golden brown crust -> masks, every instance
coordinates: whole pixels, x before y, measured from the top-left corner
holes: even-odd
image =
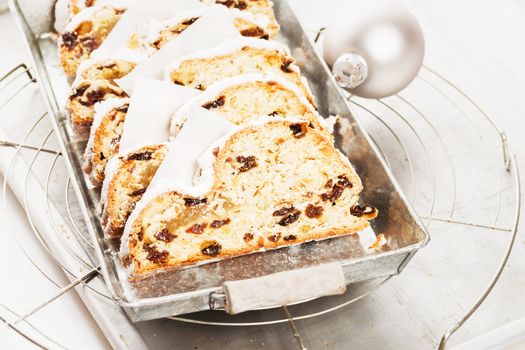
[[[122,131],[129,103],[125,103],[120,106],[109,111],[102,119],[99,126],[95,130],[91,130],[92,143],[88,144],[83,157],[84,163],[84,170],[89,176],[91,181],[94,186],[101,186],[104,179],[104,173],[107,162],[118,153]]]

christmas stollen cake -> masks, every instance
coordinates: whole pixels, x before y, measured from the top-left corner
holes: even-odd
[[[198,51],[179,59],[165,68],[165,79],[177,84],[204,90],[210,85],[219,80],[243,74],[258,73],[271,73],[280,76],[301,88],[305,96],[313,103],[313,99],[306,81],[301,77],[299,68],[295,65],[287,47],[277,42],[259,39],[242,37],[235,39],[229,39],[214,48]]]
[[[181,128],[195,106],[199,106],[212,111],[226,120],[234,124],[241,124],[248,119],[254,116],[276,116],[285,117],[289,115],[301,116],[310,122],[312,127],[330,133],[332,129],[329,121],[322,118],[298,88],[287,80],[273,74],[247,74],[221,80],[213,84],[203,93],[189,101],[178,110],[172,118],[170,131],[174,137]]]
[[[101,49],[93,52],[93,57],[81,64],[77,71],[77,77],[74,82],[72,90],[69,97],[67,107],[74,129],[79,137],[85,137],[93,119],[94,111],[93,104],[115,95],[126,97],[125,93],[117,84],[116,80],[123,78],[127,75],[141,62],[147,57],[146,52],[126,48],[122,48],[114,51]],[[221,14],[225,15],[230,12],[222,9]],[[206,10],[211,13],[212,8]],[[215,75],[212,72],[210,79]],[[277,47],[277,45],[269,45],[273,47]],[[86,91],[86,94],[78,92]],[[185,15],[180,18],[186,18]]]
[[[285,116],[294,113],[305,118],[313,128],[316,128],[328,137],[331,129],[331,120],[325,120],[320,117],[305,97],[300,95],[300,90],[285,80],[277,76],[264,76],[257,74],[236,77],[217,82],[206,91],[186,101],[173,115],[172,122],[173,135],[175,135],[195,108],[204,106],[208,110],[212,111],[214,115],[234,124],[241,124],[255,115],[278,115]],[[130,159],[123,156],[109,162],[108,169],[105,176],[108,180],[107,190],[103,190],[103,197],[106,192],[107,196],[103,219],[103,223],[108,236],[118,236],[122,231],[123,225],[135,203],[140,199],[136,192],[144,191],[151,180],[164,156],[166,151],[164,147],[159,145],[152,159],[140,160],[134,159],[144,157],[134,156]],[[245,103],[231,103],[235,100],[252,102],[247,109]],[[97,157],[96,152],[91,152],[91,157]],[[173,84],[173,88],[185,88]],[[124,128],[129,127],[126,121]],[[218,99],[224,103],[216,103]],[[140,174],[149,174],[146,177]],[[113,175],[108,176],[111,171]]]
[[[60,64],[66,75],[71,78],[75,77],[77,68],[81,62],[87,59],[94,50],[98,48],[113,28],[126,9],[121,6],[115,6],[108,4],[102,4],[87,8],[77,13],[66,27],[60,36],[58,44],[59,48]]]
[[[167,186],[155,180],[131,215],[125,229],[121,249],[122,262],[131,269],[132,278],[157,270],[178,267],[302,242],[358,232],[368,226],[368,221],[376,216],[377,211],[370,207],[363,207],[358,204],[361,181],[349,162],[334,146],[326,134],[309,126],[309,122],[299,118],[266,117],[240,127],[209,147],[199,160],[199,166],[193,186],[176,185]],[[178,164],[164,163],[160,166],[170,170],[176,176],[177,168],[188,168]]]

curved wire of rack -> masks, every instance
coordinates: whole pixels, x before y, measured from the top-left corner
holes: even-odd
[[[455,85],[447,79],[428,67],[424,68],[418,79],[430,91],[443,97],[462,114],[476,132],[485,150],[492,154],[483,133],[472,119],[472,114],[464,110],[450,95],[457,94],[477,110],[477,115],[487,120],[500,138],[505,170],[513,175],[514,202],[514,212],[510,227],[498,225],[502,198],[501,181],[496,160],[492,155],[490,173],[495,176],[497,203],[494,219],[488,224],[456,217],[458,193],[458,179],[452,158],[453,154],[443,135],[439,131],[434,122],[420,106],[403,92],[388,99],[364,101],[348,95],[348,100],[362,118],[372,118],[395,143],[385,142],[382,135],[370,135],[388,165],[392,167],[399,165],[409,172],[404,181],[409,184],[411,202],[417,206],[418,196],[418,186],[422,181],[419,175],[421,166],[410,153],[410,145],[405,144],[404,137],[387,119],[395,118],[407,129],[423,151],[426,176],[430,178],[430,197],[425,207],[418,211],[429,227],[434,220],[456,225],[474,226],[479,228],[509,232],[510,236],[505,252],[497,269],[486,288],[465,314],[443,335],[439,348],[444,349],[449,338],[463,325],[482,303],[495,286],[506,264],[516,236],[520,211],[520,182],[518,168],[505,134],[489,116],[469,97]],[[66,348],[41,332],[28,321],[28,317],[79,284],[83,284],[93,292],[105,298],[110,298],[106,293],[91,286],[89,282],[97,274],[98,270],[83,253],[70,246],[64,235],[63,230],[55,229],[55,233],[60,237],[65,249],[79,264],[88,268],[89,272],[84,275],[79,275],[69,270],[46,243],[44,238],[33,223],[31,214],[26,201],[25,212],[35,237],[42,247],[63,270],[69,275],[73,282],[64,288],[34,261],[21,242],[15,237],[17,243],[34,268],[59,289],[57,294],[29,312],[22,316],[2,305],[7,310],[18,319],[14,322],[8,322],[3,316],[0,319],[19,334],[36,345],[45,348],[44,344],[18,327],[21,320],[34,330],[44,339],[62,348]],[[330,307],[323,308],[319,311],[292,315],[286,305],[282,307],[286,317],[254,322],[222,322],[186,317],[169,317],[169,319],[190,323],[223,326],[259,326],[289,322],[299,347],[306,348],[294,321],[311,318],[335,311],[363,299],[388,282],[394,276],[389,276],[369,288],[366,292]],[[44,154],[52,155],[44,183],[44,190],[49,222],[57,226],[49,208],[51,204],[49,190],[54,171],[58,171],[57,162],[61,153],[45,147],[54,130],[49,131],[38,146],[28,144],[28,140],[36,128],[40,127],[46,115],[42,114],[29,129],[22,142],[18,143],[6,140],[0,141],[0,145],[17,147],[4,181],[4,209],[8,210],[6,199],[7,179],[11,166],[21,155],[22,148],[36,151],[29,163],[26,185],[36,159]],[[415,126],[421,121],[428,127],[444,151],[452,180],[452,194],[446,216],[435,216],[436,202],[436,175],[426,142]],[[27,66],[21,64],[0,79],[0,83],[2,87],[24,77],[29,79],[4,102],[0,106],[0,110],[26,87],[35,81]],[[82,229],[78,226],[72,209],[76,200],[70,196],[69,178],[63,188],[67,218],[71,225],[74,237],[92,247],[92,242],[83,234]],[[416,116],[419,120],[411,121],[401,109],[412,110],[411,117]],[[399,149],[402,157],[401,162],[392,155],[394,149]],[[377,111],[381,108],[387,111],[388,117]],[[446,89],[437,85],[444,84]]]

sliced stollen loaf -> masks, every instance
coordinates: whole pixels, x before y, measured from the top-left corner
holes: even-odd
[[[92,52],[99,47],[125,11],[124,7],[107,4],[103,4],[90,7],[83,10],[76,14],[60,36],[58,43],[60,59],[60,64],[66,75],[72,78],[75,77],[77,68],[82,61],[87,59]]]
[[[221,80],[209,86],[207,90],[186,103],[173,115],[170,131],[173,136],[177,134],[195,106],[199,106],[212,111],[228,121],[237,125],[254,116],[285,116],[290,115],[301,116],[310,122],[312,127],[322,130],[329,134],[333,131],[329,122],[323,119],[298,88],[287,80],[273,74],[247,74]]]
[[[236,256],[261,250],[357,232],[368,226],[368,221],[377,215],[377,210],[370,207],[363,207],[358,204],[359,194],[362,189],[361,181],[349,162],[333,145],[323,132],[310,127],[308,122],[301,119],[264,118],[240,128],[210,147],[203,155],[199,162],[201,167],[194,188],[177,187],[156,189],[154,184],[149,189],[129,219],[123,238],[121,252],[123,263],[131,268],[132,278],[153,271],[193,264],[213,259]],[[176,163],[170,166],[176,171]]]
[[[106,80],[80,80],[73,85],[71,94],[69,95],[66,107],[69,114],[74,131],[79,138],[87,138],[92,124],[95,111],[94,105],[99,102],[112,98],[128,97],[122,89]]]
[[[270,31],[270,36],[275,36],[279,30],[279,25],[275,17],[273,9],[273,5],[272,1],[268,0],[203,0],[204,3],[212,4],[214,3],[222,5],[231,8],[237,9],[241,11],[249,12],[256,15],[264,15],[269,22],[267,26]]]
[[[91,181],[94,186],[101,186],[103,181],[105,169],[108,161],[118,153],[122,131],[129,106],[130,98],[124,98],[117,99],[112,98],[105,101],[95,104],[95,114],[88,142],[83,157],[83,169],[88,174]]]
[[[112,238],[120,237],[128,216],[144,192],[164,157],[166,150],[166,143],[169,138],[169,124],[171,117],[176,110],[187,101],[199,94],[198,90],[177,86],[166,82],[146,79],[139,82],[139,86],[134,91],[122,130],[116,129],[107,133],[104,127],[115,123],[111,118],[111,113],[107,114],[102,123],[92,134],[100,134],[99,138],[90,147],[86,148],[85,159],[99,167],[91,167],[91,178],[103,179],[103,186],[101,194],[102,223],[106,236]],[[106,144],[105,152],[115,154],[118,148],[118,154],[112,158],[105,164],[99,157],[95,148],[100,149]],[[120,141],[113,145],[112,140],[118,137]],[[105,165],[105,171],[102,175],[97,169],[103,171]]]
[[[301,77],[299,68],[294,64],[287,47],[277,42],[251,38],[242,37],[235,39],[229,39],[213,48],[196,52],[181,58],[165,68],[165,78],[173,83],[203,90],[215,82],[227,78],[244,74],[257,73],[274,74],[280,76],[301,88],[305,96],[313,103],[313,99],[305,79]]]
[[[324,121],[297,88],[287,81],[277,76],[256,75],[239,76],[216,83],[205,92],[188,100],[173,114],[172,125],[172,136],[176,134],[181,126],[195,108],[203,106],[208,107],[218,117],[235,124],[241,124],[253,116],[266,115],[289,115],[293,113],[306,119],[311,126],[324,133],[326,137],[331,138],[330,133],[331,128],[330,121]],[[160,153],[154,159],[146,161],[137,161],[123,157],[109,163],[118,162],[119,165],[108,166],[105,182],[109,181],[108,190],[102,192],[108,194],[105,217],[108,235],[117,235],[122,232],[123,224],[130,211],[140,197],[132,194],[139,189],[145,190],[147,184],[151,181],[151,177],[141,181],[132,180],[138,185],[126,188],[127,182],[138,177],[137,170],[140,165],[140,172],[153,175],[157,169],[165,153]],[[113,175],[108,175],[109,169],[117,169]],[[223,104],[215,102],[220,97]],[[173,87],[184,88],[174,84]],[[129,127],[126,120],[125,128]],[[212,104],[217,108],[211,108]],[[132,164],[140,164],[133,167]]]

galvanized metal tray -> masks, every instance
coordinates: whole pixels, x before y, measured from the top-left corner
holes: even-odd
[[[381,252],[371,253],[363,249],[356,235],[309,243],[293,248],[288,248],[231,259],[157,275],[146,279],[131,287],[121,273],[121,266],[114,254],[114,243],[103,238],[97,210],[98,192],[86,185],[80,159],[84,143],[75,138],[63,107],[68,89],[66,79],[59,70],[56,45],[47,35],[52,29],[54,0],[40,1],[38,5],[28,0],[15,0],[13,4],[33,57],[35,70],[42,88],[71,178],[71,184],[78,198],[85,222],[79,225],[89,232],[96,246],[96,256],[86,247],[95,264],[99,264],[111,295],[126,311],[132,320],[137,321],[208,309],[222,309],[227,301],[221,286],[225,281],[240,280],[337,261],[343,268],[347,283],[400,273],[416,252],[428,242],[429,237],[413,210],[400,192],[396,182],[377,149],[352,114],[347,101],[341,93],[325,63],[318,55],[289,5],[286,1],[275,1],[275,12],[282,29],[278,40],[288,45],[302,72],[309,82],[322,115],[340,115],[343,121],[336,129],[336,145],[352,162],[363,181],[362,201],[379,209],[380,215],[372,224],[373,232],[384,235],[388,243]],[[128,287],[133,288],[134,293],[129,293]]]

